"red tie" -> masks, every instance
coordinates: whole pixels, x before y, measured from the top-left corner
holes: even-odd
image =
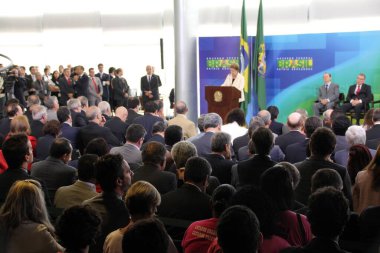
[[[358,87],[356,93],[357,97],[359,94],[361,89],[361,85],[358,85]]]
[[[68,87],[69,86],[71,85],[71,81],[70,78],[67,78]]]
[[[94,77],[92,77],[92,80],[96,93],[99,93],[97,85],[95,81]]]

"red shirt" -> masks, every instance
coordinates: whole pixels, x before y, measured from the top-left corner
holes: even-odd
[[[279,213],[279,217],[280,221],[277,225],[282,229],[283,233],[287,236],[286,240],[288,241],[291,246],[305,246],[312,238],[312,234],[310,225],[307,219],[304,215],[301,215],[302,224],[304,228],[305,232],[305,241],[303,241],[302,234],[300,230],[296,212],[294,212],[289,210],[287,211],[283,211]]]
[[[184,249],[184,253],[197,253],[206,252],[212,242],[216,237],[216,227],[218,222],[218,218],[212,218],[205,220],[197,221],[191,224],[185,233],[182,242],[182,248]]]

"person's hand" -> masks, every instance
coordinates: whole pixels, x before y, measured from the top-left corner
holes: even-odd
[[[328,103],[327,99],[322,99],[321,102],[322,105],[326,105]]]
[[[78,81],[79,77],[78,75],[74,75],[73,78],[74,81]]]

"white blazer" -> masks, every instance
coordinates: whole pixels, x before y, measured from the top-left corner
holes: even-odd
[[[239,100],[239,102],[243,102],[245,100],[244,93],[244,76],[239,73],[238,73],[236,77],[236,78],[232,84],[232,75],[230,74],[228,74],[222,86],[232,86],[236,88],[241,91],[241,97]]]

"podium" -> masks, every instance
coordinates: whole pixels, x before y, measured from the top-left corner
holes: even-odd
[[[241,91],[234,87],[230,86],[206,86],[205,89],[206,100],[208,104],[208,112],[214,112],[219,114],[225,123],[225,118],[229,111],[239,107],[239,99],[241,96]]]

